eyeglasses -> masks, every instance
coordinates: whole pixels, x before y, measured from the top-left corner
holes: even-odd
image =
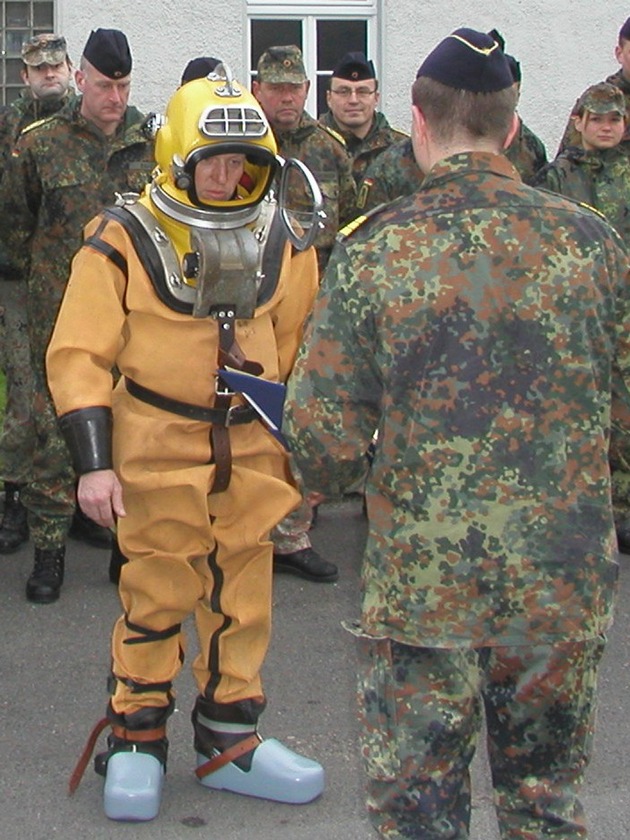
[[[350,98],[354,94],[361,99],[366,99],[375,93],[377,88],[371,89],[367,87],[349,88],[351,87],[339,87],[341,88],[331,89],[331,93],[335,94],[341,98]]]

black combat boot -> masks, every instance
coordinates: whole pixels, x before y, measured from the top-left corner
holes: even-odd
[[[64,577],[65,551],[65,546],[59,548],[49,549],[35,548],[34,568],[26,583],[26,597],[31,602],[45,604],[55,602],[59,597]]]
[[[0,530],[0,554],[9,554],[18,550],[29,538],[29,530],[27,520],[27,511],[21,501],[20,495],[22,486],[14,483],[4,482],[4,513]]]

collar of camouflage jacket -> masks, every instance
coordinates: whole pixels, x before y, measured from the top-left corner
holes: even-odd
[[[496,154],[488,152],[471,151],[458,153],[438,161],[432,168],[423,182],[423,188],[433,187],[438,183],[447,181],[457,177],[473,173],[481,173],[485,172],[506,177],[512,180],[518,180],[518,174],[508,159],[502,154]]]

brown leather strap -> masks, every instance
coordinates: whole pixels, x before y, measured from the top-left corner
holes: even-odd
[[[231,747],[220,753],[198,767],[195,771],[196,776],[201,779],[220,769],[222,767],[240,757],[256,749],[261,744],[261,739],[256,732]]]
[[[164,726],[148,730],[129,730],[124,727],[112,725],[112,732],[114,736],[124,740],[137,743],[154,741],[166,737],[166,727]]]
[[[69,780],[69,785],[68,794],[72,796],[78,787],[83,776],[87,765],[93,753],[97,739],[102,732],[111,723],[107,718],[103,718],[95,725],[90,734],[87,742]]]
[[[157,740],[166,737],[166,730],[164,726],[149,730],[128,730],[123,727],[112,725],[108,718],[103,718],[95,725],[90,734],[87,742],[70,778],[68,791],[69,795],[73,795],[79,785],[89,761],[94,751],[97,739],[106,727],[112,726],[112,733],[117,737],[132,742],[147,742]]]
[[[220,426],[212,426],[210,433],[213,460],[215,467],[215,473],[213,483],[209,492],[212,494],[225,491],[229,485],[231,477],[232,460],[230,435],[228,428]]]

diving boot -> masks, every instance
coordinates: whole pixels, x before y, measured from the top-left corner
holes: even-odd
[[[104,812],[109,819],[120,821],[149,821],[155,818],[159,811],[164,780],[168,742],[165,737],[158,737],[150,741],[143,740],[145,736],[152,737],[150,733],[137,732],[143,738],[137,741],[120,738],[112,735],[108,739],[109,751],[95,756],[95,772],[105,776],[103,794]],[[133,737],[133,733],[129,732],[129,736]]]
[[[21,493],[22,485],[9,482],[4,482],[4,512],[2,522],[0,526],[0,554],[8,554],[13,553],[19,549],[21,545],[28,541],[29,531],[27,520],[27,511],[21,501]]]
[[[106,816],[110,819],[118,821],[149,821],[155,818],[159,812],[164,776],[164,767],[154,755],[135,751],[127,751],[114,753],[108,760],[103,794],[104,810]]]
[[[52,549],[35,548],[34,568],[26,583],[26,597],[30,602],[45,604],[55,602],[59,597],[64,577],[65,555],[65,546]]]
[[[195,774],[202,785],[212,789],[223,790],[289,804],[305,804],[320,796],[324,787],[324,770],[320,764],[289,749],[276,739],[261,739],[254,729],[243,733],[236,737],[208,728],[206,720],[202,726],[201,715],[195,715],[195,747],[197,751],[197,765]]]

